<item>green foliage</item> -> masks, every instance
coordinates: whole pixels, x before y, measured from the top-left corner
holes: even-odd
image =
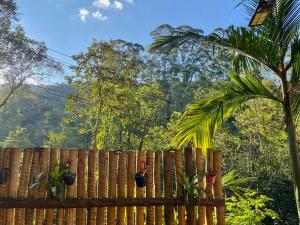
[[[2,147],[7,148],[11,147],[24,148],[29,148],[33,147],[33,145],[30,141],[29,135],[27,130],[26,128],[22,128],[18,126],[15,131],[11,131],[4,141],[4,142],[1,143]]]
[[[235,225],[262,225],[264,220],[269,217],[274,219],[279,217],[275,211],[268,208],[267,204],[273,200],[264,195],[259,195],[253,191],[251,192],[246,192],[245,195],[246,198],[239,198],[234,196],[226,199],[226,224]]]

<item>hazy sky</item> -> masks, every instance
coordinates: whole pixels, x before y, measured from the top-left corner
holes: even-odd
[[[188,25],[202,29],[207,33],[218,27],[226,27],[233,24],[238,25],[247,25],[247,21],[246,16],[241,7],[234,9],[240,0],[223,0],[145,0],[120,0],[116,1],[108,0],[16,0],[21,14],[21,23],[29,36],[40,41],[46,42],[47,46],[70,55],[85,51],[89,44],[94,39],[100,40],[117,39],[123,39],[128,41],[141,43],[146,47],[152,42],[149,33],[157,26],[163,24],[169,24],[173,26]],[[49,52],[55,57],[65,61],[71,62],[69,59],[61,55]]]

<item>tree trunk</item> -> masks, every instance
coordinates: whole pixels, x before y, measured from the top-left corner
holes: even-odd
[[[298,154],[298,148],[296,132],[293,118],[292,114],[290,98],[289,88],[286,76],[286,74],[285,73],[282,77],[282,82],[283,104],[285,117],[285,121],[288,137],[288,142],[291,160],[292,161],[292,165],[294,180],[294,188],[295,196],[298,212],[298,219],[300,222],[300,162]]]

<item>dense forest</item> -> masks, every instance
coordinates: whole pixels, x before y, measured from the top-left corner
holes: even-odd
[[[64,65],[49,58],[45,44],[28,39],[21,27],[11,31],[10,24],[1,24],[0,38],[5,41],[12,41],[8,33],[16,34],[27,49],[12,60],[5,57],[0,58],[4,63],[1,69],[4,81],[0,89],[0,95],[4,102],[0,109],[0,143],[2,147],[10,147],[29,148],[43,146],[51,148],[94,148],[100,150],[113,149],[136,150],[151,149],[159,151],[167,150],[175,146],[171,144],[177,122],[188,105],[195,101],[217,95],[218,89],[231,82],[227,76],[233,69],[228,57],[224,58],[221,51],[215,51],[215,46],[207,44],[188,44],[168,53],[150,53],[140,44],[119,40],[102,41],[96,39],[80,54],[73,56],[74,65],[64,71]],[[225,191],[229,200],[227,204],[228,224],[298,224],[293,191],[293,181],[287,144],[287,137],[283,110],[273,101],[261,99],[254,99],[242,105],[219,129],[213,140],[213,147],[221,150],[224,158],[223,167],[224,174],[235,171],[237,178],[256,178],[241,186],[248,198],[237,197],[230,191]],[[203,35],[203,31],[184,26],[175,28],[166,24],[158,27],[150,34],[154,39],[162,35],[172,34],[176,30],[190,30]],[[65,78],[65,82],[54,84],[32,84],[31,79],[41,79],[40,75],[47,75],[61,73]],[[275,90],[278,86],[278,79],[271,75],[263,77],[264,70],[257,70],[255,75],[269,90]],[[0,15],[14,19],[14,5],[1,5]],[[20,61],[19,56],[28,63],[28,68],[23,69],[24,65],[14,65]],[[5,48],[1,44],[0,51],[11,54],[12,49]],[[36,52],[41,55],[35,59],[31,57]],[[223,29],[217,29],[215,33],[223,33]],[[5,68],[10,68],[14,73],[8,73]],[[36,78],[33,71],[39,71]],[[20,41],[17,37],[16,42]]]

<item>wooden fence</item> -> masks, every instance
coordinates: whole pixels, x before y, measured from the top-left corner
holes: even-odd
[[[202,155],[201,150],[188,148],[184,150],[168,151],[100,151],[77,149],[43,149],[27,149],[23,151],[16,149],[0,149],[0,169],[9,168],[8,179],[4,184],[0,184],[0,224],[7,225],[54,225],[85,225],[112,225],[116,224],[121,225],[160,225],[164,224],[169,225],[203,225],[224,224],[224,202],[221,183],[221,154],[217,151],[208,150],[206,160]],[[76,173],[77,177],[75,184],[67,187],[65,199],[61,201],[51,198],[46,188],[39,188],[37,192],[28,189],[41,171],[48,175],[48,171],[66,160],[71,160],[71,170]],[[197,172],[199,186],[206,191],[201,193],[200,200],[192,199],[186,204],[183,198],[184,190],[184,175],[192,177]],[[141,170],[146,161],[146,183],[144,188],[136,187],[135,174]]]

